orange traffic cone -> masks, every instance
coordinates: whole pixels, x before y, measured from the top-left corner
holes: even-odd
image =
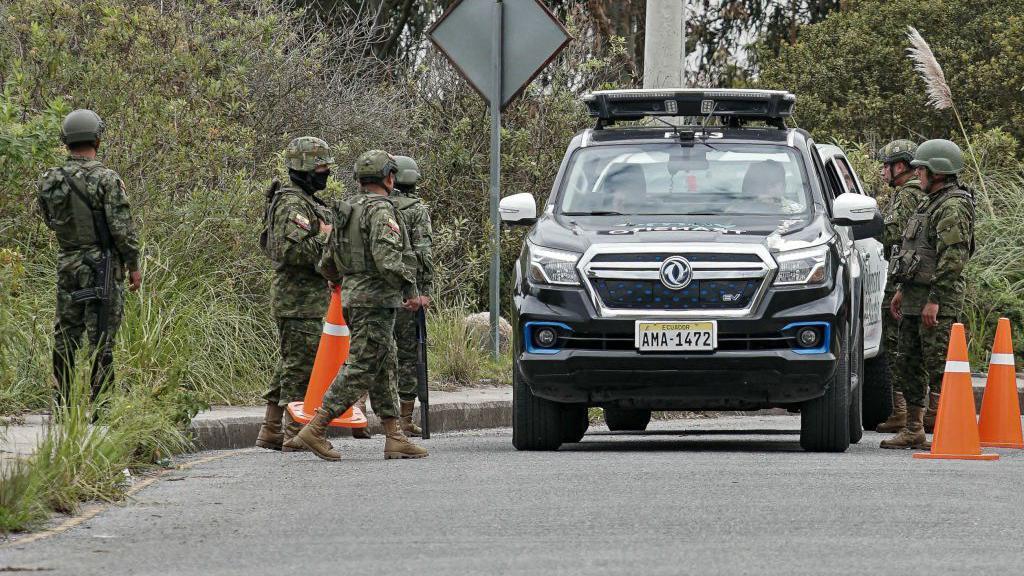
[[[982,454],[979,437],[964,327],[960,322],[952,325],[948,348],[946,364],[931,451],[930,453],[915,453],[913,458],[932,459],[995,460],[999,458],[999,454]]]
[[[1010,323],[1007,318],[1000,318],[998,324],[990,361],[990,366],[983,398],[979,426],[981,446],[1024,449],[1024,437],[1022,433],[1021,414],[1017,389]]]
[[[322,404],[324,395],[349,354],[350,342],[349,330],[343,317],[340,292],[340,287],[334,287],[323,330],[306,393],[302,402],[293,402],[288,405],[288,409],[295,421],[305,424],[312,420],[316,411]],[[331,427],[362,428],[367,426],[366,417],[355,405],[343,414],[330,422]]]

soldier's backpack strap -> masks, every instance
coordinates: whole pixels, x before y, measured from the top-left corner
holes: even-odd
[[[280,196],[279,191],[281,188],[280,180],[274,179],[268,188],[266,195],[265,208],[263,220],[263,226],[259,236],[259,246],[267,257],[271,259],[270,242],[270,231],[273,225],[273,214]]]

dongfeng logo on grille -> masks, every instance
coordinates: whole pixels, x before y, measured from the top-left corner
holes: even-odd
[[[672,290],[681,290],[687,287],[692,281],[692,270],[689,261],[683,257],[679,256],[673,256],[665,260],[660,267],[660,275],[662,284],[666,287]]]

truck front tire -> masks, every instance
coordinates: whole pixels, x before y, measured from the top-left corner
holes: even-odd
[[[528,386],[519,375],[518,367],[513,366],[513,445],[517,450],[540,451],[557,450],[563,442],[566,435],[564,420],[566,410],[563,405],[533,395]]]
[[[850,376],[851,372],[848,327],[842,326],[838,346],[837,355],[839,359],[837,367],[824,395],[803,404],[801,408],[801,423],[800,444],[804,450],[812,452],[845,452],[850,444]]]

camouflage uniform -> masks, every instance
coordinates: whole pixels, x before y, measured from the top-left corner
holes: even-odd
[[[898,375],[907,404],[906,424],[895,437],[881,441],[881,448],[929,448],[926,433],[931,431],[937,411],[951,325],[962,311],[966,286],[963,271],[973,251],[974,209],[972,196],[960,188],[955,175],[963,169],[963,152],[952,141],[936,139],[921,144],[915,151],[911,165],[928,176],[923,183],[928,190],[906,225],[899,252],[892,259],[891,274],[898,281],[897,294],[900,299],[902,318],[900,325]],[[936,326],[926,327],[924,315],[926,305],[937,305]],[[926,385],[931,389],[927,411],[925,407]]]
[[[326,278],[342,284],[342,299],[351,336],[351,345],[348,359],[324,397],[323,405],[333,417],[338,417],[368,391],[375,413],[381,418],[397,418],[399,414],[397,395],[397,353],[394,336],[396,310],[400,309],[403,299],[417,296],[415,259],[407,233],[400,225],[398,212],[387,197],[364,190],[350,201],[360,203],[364,206],[358,225],[368,248],[366,270],[362,273],[345,276],[344,281],[330,262],[322,262],[321,270]]]
[[[292,139],[284,153],[290,183],[281,189],[276,181],[269,189],[260,244],[274,268],[271,289],[271,306],[278,330],[278,361],[264,397],[267,407],[264,422],[257,437],[256,446],[280,451],[285,441],[297,434],[301,427],[284,409],[289,403],[302,399],[309,382],[322,330],[322,320],[330,301],[330,292],[317,267],[328,237],[324,226],[333,224],[333,211],[314,194],[326,186],[330,167],[334,163],[328,144],[319,138],[305,136]]]
[[[924,406],[927,389],[936,394],[940,393],[951,326],[962,313],[966,286],[963,271],[971,255],[973,234],[974,209],[969,193],[963,191],[955,181],[951,181],[921,201],[916,210],[914,217],[928,216],[927,225],[918,233],[924,235],[924,244],[935,252],[934,272],[922,277],[901,283],[903,320],[900,328],[899,347],[901,359],[898,365],[898,381],[902,384],[908,405]],[[925,327],[921,320],[922,309],[926,303],[939,303],[938,324],[935,328]],[[904,248],[910,246],[913,220],[904,234]]]
[[[98,161],[71,155],[63,165],[46,171],[39,182],[37,200],[40,213],[45,224],[56,233],[58,244],[56,320],[54,326],[54,370],[61,398],[66,400],[76,352],[80,346],[83,333],[87,333],[90,352],[95,353],[91,385],[94,400],[101,386],[112,378],[113,343],[123,315],[125,270],[139,271],[139,242],[132,219],[130,206],[123,182],[115,171],[106,168]],[[116,283],[108,305],[107,336],[101,344],[98,323],[101,303],[97,301],[73,303],[71,294],[75,291],[96,286],[96,272],[90,263],[100,260],[102,252],[89,208],[71,189],[69,181],[76,182],[91,206],[104,211],[112,242]]]
[[[272,204],[267,248],[273,262],[274,272],[271,288],[271,306],[278,328],[280,357],[272,377],[265,399],[285,407],[289,402],[301,400],[307,387],[322,329],[322,323],[330,298],[330,293],[326,282],[316,269],[328,235],[321,230],[321,223],[333,224],[333,213],[323,201],[295,186],[288,186],[277,192]]]
[[[884,253],[890,261],[898,251],[902,243],[902,235],[907,222],[914,213],[916,207],[925,196],[917,179],[911,179],[893,189],[884,218],[884,227],[882,238]],[[896,291],[896,283],[891,275],[887,282],[882,306],[885,349],[890,372],[895,376],[899,360],[899,331],[900,323],[888,313],[891,300]],[[892,383],[894,390],[902,392],[902,387],[898,378],[894,378]]]
[[[313,419],[285,447],[299,446],[309,449],[322,459],[336,461],[342,458],[326,438],[327,427],[332,419],[343,413],[368,391],[385,432],[384,458],[420,458],[429,455],[425,449],[410,442],[401,429],[397,393],[397,354],[394,337],[395,312],[406,299],[413,308],[421,303],[415,283],[417,266],[407,232],[400,224],[400,216],[389,197],[397,170],[394,157],[381,150],[371,150],[361,155],[355,164],[354,175],[363,187],[361,193],[337,204],[337,226],[332,232],[320,264],[322,274],[331,281],[341,282],[351,340],[349,357],[327,391]]]

